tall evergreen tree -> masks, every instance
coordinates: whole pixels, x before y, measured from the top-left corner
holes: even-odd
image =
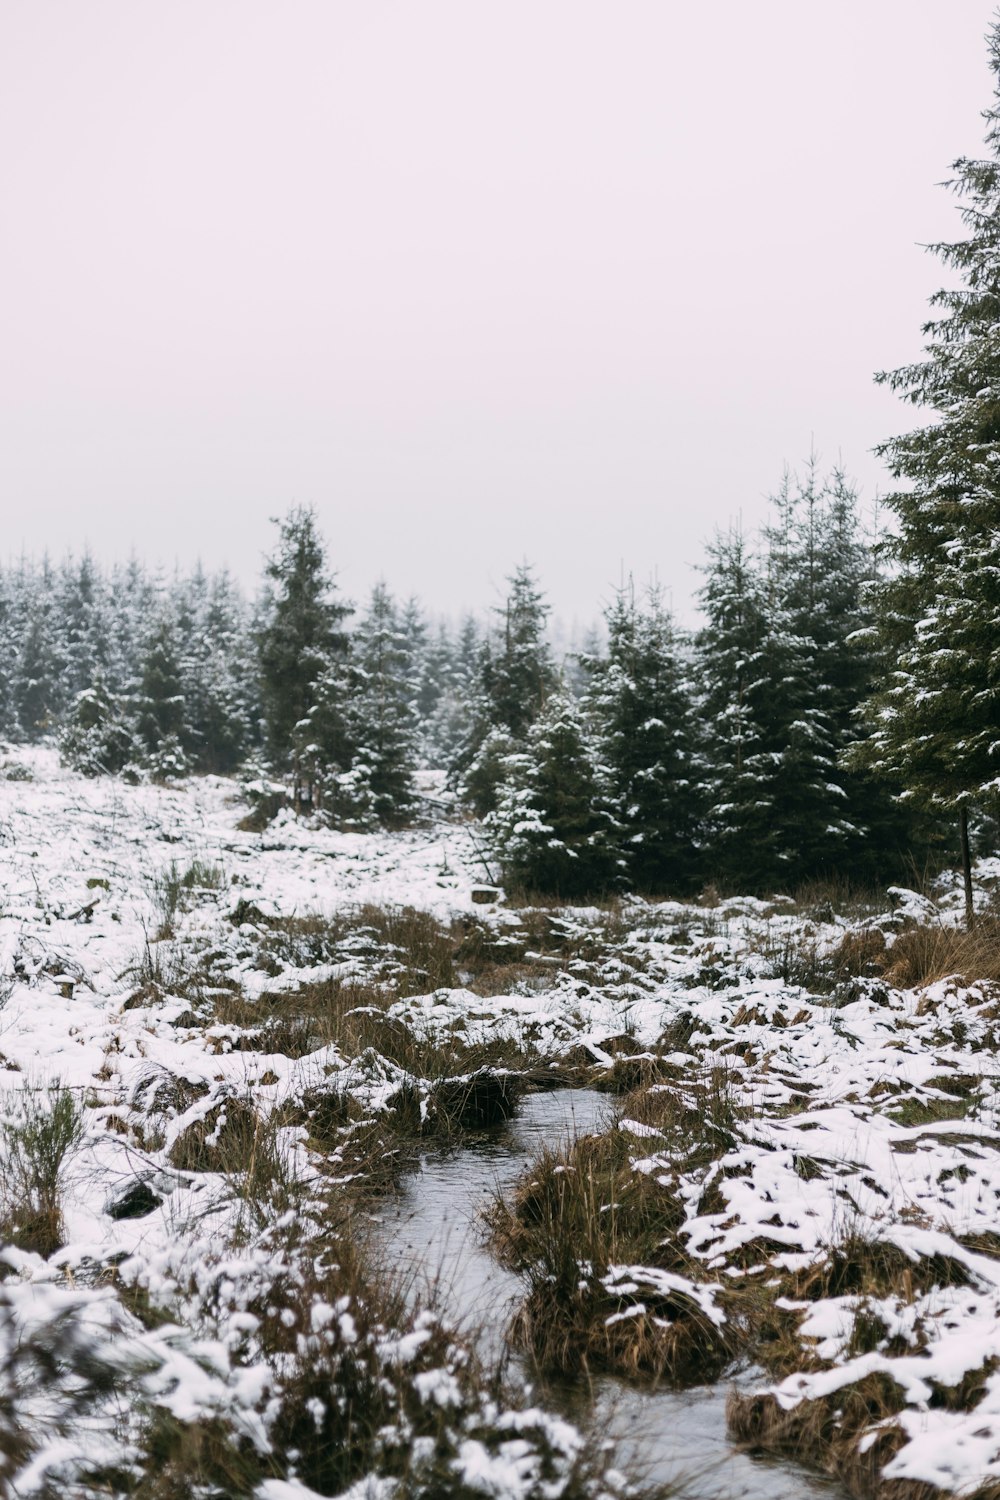
[[[21,732],[28,740],[39,740],[56,726],[61,706],[60,657],[55,626],[56,611],[55,582],[48,559],[44,558],[40,570],[22,569],[21,580],[23,613],[20,634],[20,650],[15,667],[13,690]]]
[[[968,919],[973,915],[968,818],[972,806],[996,807],[1000,775],[1000,396],[1000,22],[994,24],[988,41],[995,96],[985,112],[987,155],[979,160],[961,158],[954,163],[951,186],[959,198],[965,237],[931,247],[962,283],[934,295],[935,316],[925,324],[925,358],[876,378],[933,417],[929,423],[883,443],[879,452],[902,487],[886,498],[899,524],[885,545],[895,569],[878,587],[875,601],[882,649],[893,666],[866,710],[871,734],[863,754],[874,771],[901,786],[904,796],[931,810],[958,815]]]
[[[561,689],[551,693],[541,713],[527,731],[522,748],[509,754],[502,763],[503,776],[497,791],[496,806],[486,819],[486,828],[506,882],[526,890],[569,898],[604,893],[622,883],[625,865],[618,848],[619,831],[612,807],[611,790],[578,705],[569,693]]]
[[[348,718],[354,747],[352,769],[363,767],[374,816],[385,825],[400,825],[411,814],[415,801],[416,720],[412,697],[413,632],[397,609],[384,583],[374,587],[369,604],[352,642],[351,661],[352,693]]]
[[[277,765],[284,767],[289,761],[296,725],[306,717],[313,703],[313,686],[333,658],[347,654],[347,638],[341,626],[351,607],[335,598],[333,582],[326,569],[324,549],[312,509],[295,508],[279,524],[279,543],[265,570],[270,589],[267,613],[258,638],[262,698],[269,750]]]
[[[107,663],[108,613],[102,579],[90,554],[85,554],[77,565],[68,559],[60,571],[57,590],[58,629],[61,638],[62,678],[60,698],[69,704],[102,677]]]
[[[191,578],[179,581],[176,593],[178,604],[181,668],[193,759],[198,770],[224,774],[236,769],[252,742],[256,677],[255,665],[248,650],[248,633],[243,602],[227,572],[209,579],[198,566]]]
[[[14,688],[20,624],[13,587],[8,574],[0,570],[0,735],[16,739],[20,730]]]
[[[708,622],[700,640],[710,760],[708,826],[710,866],[726,883],[760,889],[776,883],[792,885],[832,867],[841,857],[853,831],[845,815],[846,795],[836,773],[837,738],[816,661],[816,645],[794,604],[795,554],[772,552],[767,562],[752,559],[740,534],[734,533],[715,542],[702,598]]]
[[[478,621],[470,614],[462,622],[454,638],[444,621],[440,623],[435,637],[429,642],[426,657],[426,676],[433,684],[433,705],[428,712],[420,717],[419,734],[422,754],[427,764],[436,768],[454,768],[459,762],[464,748],[469,745],[480,699],[478,671],[482,647],[482,637]]]
[[[698,733],[685,643],[676,632],[658,589],[649,589],[646,600],[638,605],[632,585],[618,594],[607,613],[608,640],[606,654],[584,658],[591,678],[585,701],[595,723],[602,760],[607,768],[621,826],[621,836],[631,882],[645,891],[683,890],[692,884],[698,863]]]
[[[509,578],[509,593],[503,606],[497,611],[499,618],[494,647],[481,661],[481,679],[491,727],[503,729],[516,741],[522,738],[539,713],[555,683],[555,671],[545,634],[546,624],[550,609],[527,564],[522,564]]]
[[[498,625],[481,649],[470,730],[456,757],[452,772],[467,799],[481,816],[494,808],[500,755],[518,746],[539,713],[555,683],[555,671],[545,633],[549,607],[535,581],[529,565],[520,565],[508,580],[510,587],[505,604],[498,609]]]
[[[136,730],[145,749],[147,763],[157,777],[182,774],[190,767],[191,734],[186,710],[175,631],[171,621],[164,616],[154,626],[149,636],[141,664],[136,706]]]

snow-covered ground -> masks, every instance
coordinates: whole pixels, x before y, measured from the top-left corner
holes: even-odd
[[[333,914],[367,904],[418,907],[444,922],[473,917],[501,936],[520,920],[501,906],[476,905],[472,889],[484,879],[473,827],[447,818],[401,834],[346,835],[279,820],[262,834],[237,830],[247,810],[233,782],[207,777],[169,788],[79,778],[43,749],[16,753],[32,779],[0,780],[0,1091],[8,1120],[23,1118],[22,1095],[45,1099],[53,1082],[73,1091],[86,1122],[83,1142],[68,1156],[62,1193],[65,1245],[49,1257],[8,1250],[0,1320],[3,1359],[0,1426],[31,1421],[40,1449],[6,1463],[13,1494],[83,1483],[84,1468],[117,1463],[136,1434],[97,1399],[78,1423],[73,1394],[42,1378],[34,1388],[12,1351],[34,1338],[78,1384],[86,1378],[73,1349],[106,1348],[148,1406],[167,1408],[178,1421],[222,1411],[245,1425],[247,1444],[268,1448],[272,1373],[246,1355],[254,1330],[252,1279],[265,1251],[245,1234],[233,1250],[237,1205],[226,1173],[178,1167],[177,1141],[199,1120],[218,1134],[232,1098],[249,1099],[262,1117],[331,1077],[373,1111],[399,1086],[399,1068],[341,1054],[334,1042],[295,1058],[241,1044],[239,1029],[209,1021],[175,978],[196,963],[208,974],[200,993],[254,997],[364,970],[366,960],[332,953],[316,964],[276,956],[264,940],[272,919]],[[645,1123],[622,1118],[635,1166],[681,1203],[693,1294],[714,1318],[735,1317],[733,1289],[770,1288],[801,1352],[800,1364],[774,1382],[774,1411],[829,1400],[835,1426],[845,1390],[878,1373],[902,1392],[886,1474],[968,1494],[1000,1475],[1000,1250],[1000,1095],[997,1084],[997,996],[947,980],[913,992],[862,979],[823,994],[779,976],[789,953],[830,953],[845,935],[846,921],[745,898],[709,907],[627,902],[611,936],[602,913],[576,908],[554,914],[563,934],[602,932],[598,948],[511,983],[496,997],[457,987],[397,999],[389,1012],[419,1039],[461,1035],[470,1046],[507,1037],[542,1058],[609,1069],[623,1052],[656,1051],[669,1089],[722,1070],[733,1113],[730,1134],[713,1159],[690,1166]],[[490,1445],[470,1426],[456,1445],[455,1472],[473,1493],[521,1495],[539,1480],[523,1414],[506,1413],[512,1435]],[[294,1123],[277,1132],[291,1172],[308,1184],[318,1168]],[[879,922],[888,934],[930,913],[921,897],[899,892]],[[839,1249],[864,1247],[879,1273],[867,1280],[829,1273]],[[216,1289],[228,1254],[232,1285],[210,1330],[203,1317],[208,1279]],[[137,1319],[118,1297],[125,1283],[174,1320]],[[633,1267],[615,1283],[624,1299],[668,1273]],[[170,912],[163,893],[193,866],[206,873]],[[448,1360],[423,1374],[429,1401],[447,1402]],[[308,1493],[294,1477],[268,1480],[260,1493],[277,1500]],[[142,1214],[115,1217],[115,1206],[142,1185]],[[934,920],[957,920],[957,895],[945,891]],[[565,1455],[575,1440],[562,1429],[545,1439]],[[877,1443],[877,1412],[855,1446]]]

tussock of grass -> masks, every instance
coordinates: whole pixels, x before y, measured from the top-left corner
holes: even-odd
[[[914,924],[903,929],[888,942],[884,933],[875,927],[848,931],[824,963],[829,976],[837,982],[849,977],[880,977],[893,986],[901,989],[925,987],[947,978],[958,978],[961,982],[1000,981],[1000,917],[981,915],[971,932],[938,922]]]
[[[616,1266],[646,1266],[696,1279],[701,1274],[681,1248],[676,1233],[685,1218],[682,1202],[661,1181],[633,1169],[634,1140],[624,1128],[583,1137],[561,1150],[545,1150],[528,1169],[509,1204],[498,1197],[488,1215],[491,1243],[499,1258],[522,1274],[528,1291],[510,1332],[514,1343],[529,1351],[541,1368],[572,1374],[587,1367],[684,1384],[714,1378],[731,1356],[730,1334],[720,1328],[682,1291],[663,1293],[642,1289],[641,1299],[615,1287],[608,1270]],[[652,1089],[624,1101],[623,1115],[663,1130],[665,1150],[669,1139],[679,1140],[690,1122],[693,1105],[670,1088]],[[705,1083],[701,1104],[717,1094],[718,1082]],[[698,1117],[711,1131],[714,1122]]]
[[[192,1172],[224,1171],[238,1171],[251,1156],[263,1125],[251,1100],[237,1095],[230,1095],[212,1104],[203,1114],[186,1126],[174,1140],[167,1155],[170,1164],[180,1170]]]
[[[822,1368],[810,1341],[800,1338],[801,1304],[849,1296],[857,1299],[849,1354],[860,1354],[880,1346],[889,1354],[894,1351],[884,1343],[888,1330],[872,1308],[879,1300],[893,1296],[906,1305],[935,1288],[968,1286],[970,1274],[959,1259],[940,1254],[913,1259],[891,1241],[853,1233],[848,1233],[812,1264],[794,1272],[770,1267],[745,1279],[733,1279],[729,1295],[730,1312],[742,1331],[745,1349],[756,1362],[780,1379],[796,1371]],[[785,1247],[757,1238],[743,1248],[734,1263],[758,1267]]]
[[[454,961],[460,936],[427,913],[408,907],[363,905],[326,918],[317,914],[260,920],[261,967],[268,958],[278,966],[308,967],[355,960],[370,978],[391,985],[396,998],[457,985]]]
[[[886,956],[884,978],[899,989],[929,985],[955,975],[967,984],[981,980],[1000,981],[1000,917],[980,917],[971,932],[937,924],[922,924],[906,929],[897,936]]]
[[[73,1092],[56,1082],[45,1088],[30,1089],[0,1100],[0,1241],[48,1257],[63,1245],[61,1190],[64,1167],[83,1141],[84,1125],[82,1111]]]
[[[402,1018],[388,1014],[397,997],[378,985],[331,980],[303,986],[293,992],[265,995],[253,1002],[240,995],[218,995],[214,1008],[216,1023],[235,1032],[229,1043],[239,1049],[301,1057],[331,1045],[348,1061],[372,1050],[414,1076],[434,1081],[466,1074],[488,1066],[521,1069],[537,1066],[540,1060],[534,1047],[505,1038],[482,1044],[468,1042],[461,1027],[450,1032],[421,1035]]]
[[[880,1472],[906,1441],[900,1428],[891,1425],[891,1419],[901,1411],[906,1401],[900,1388],[885,1374],[873,1374],[825,1399],[802,1402],[790,1410],[784,1411],[772,1394],[744,1395],[734,1391],[727,1401],[727,1422],[731,1436],[746,1447],[791,1458],[796,1462],[836,1477],[852,1495],[867,1500],[942,1500],[939,1488],[907,1481],[885,1482]],[[879,1432],[870,1432],[877,1423],[886,1424]]]
[[[754,949],[768,959],[776,975],[791,984],[799,984],[819,994],[833,994],[854,979],[880,979],[899,989],[925,987],[947,978],[956,978],[961,982],[1000,981],[1000,917],[982,915],[971,932],[941,923],[914,924],[888,938],[878,927],[865,926],[848,930],[832,951],[822,954],[813,938],[784,931],[779,938],[763,933]]]
[[[815,1300],[854,1294],[875,1298],[896,1294],[910,1301],[915,1293],[930,1291],[935,1287],[969,1285],[969,1273],[959,1260],[940,1255],[924,1256],[915,1260],[891,1241],[866,1237],[853,1232],[832,1247],[824,1259],[789,1278],[787,1295],[797,1299]]]
[[[191,906],[201,892],[215,893],[225,888],[226,882],[225,872],[220,865],[195,858],[183,872],[174,860],[153,883],[153,896],[161,918],[157,938],[164,939],[172,936],[176,916]]]

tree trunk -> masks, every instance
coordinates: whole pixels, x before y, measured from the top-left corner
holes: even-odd
[[[959,810],[959,826],[965,901],[966,928],[971,930],[974,924],[975,916],[974,912],[971,864],[968,825],[968,809],[964,804]]]

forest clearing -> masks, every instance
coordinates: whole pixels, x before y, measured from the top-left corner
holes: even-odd
[[[835,891],[790,898],[515,905],[484,884],[472,823],[439,808],[408,831],[346,835],[283,815],[261,832],[239,830],[247,809],[235,781],[202,776],[167,787],[80,777],[41,748],[5,760],[0,940],[5,996],[0,1018],[3,1100],[3,1460],[10,1493],[255,1494],[275,1500],[309,1495],[423,1493],[446,1481],[454,1494],[615,1495],[627,1485],[598,1443],[478,1362],[465,1338],[391,1278],[393,1256],[373,1255],[370,1231],[428,1153],[449,1153],[509,1120],[537,1090],[600,1090],[608,1106],[603,1129],[544,1145],[510,1189],[493,1200],[476,1234],[524,1288],[506,1335],[540,1377],[605,1373],[663,1389],[721,1381],[752,1365],[757,1383],[735,1387],[727,1413],[733,1441],[837,1475],[852,1493],[992,1495],[1000,1481],[1000,1280],[995,882],[1000,868],[979,863],[977,946],[963,932],[960,882],[940,881],[929,895],[894,888],[878,906],[838,911]]]
[[[985,34],[991,96],[977,119],[968,57],[977,6],[905,0],[851,6],[514,3],[79,5],[0,6],[4,326],[0,411],[0,1500],[1000,1500],[1000,10]],[[951,153],[949,211],[932,208],[924,188]]]

